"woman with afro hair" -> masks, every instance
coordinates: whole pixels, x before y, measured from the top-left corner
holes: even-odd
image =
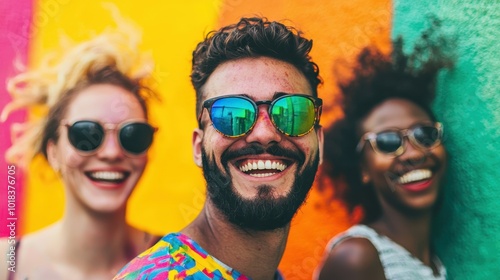
[[[436,89],[436,80],[439,69],[452,66],[452,60],[445,50],[450,42],[437,35],[438,20],[424,33],[410,55],[403,53],[403,41],[400,37],[395,41],[390,55],[385,55],[373,48],[365,48],[358,56],[353,78],[346,83],[341,83],[343,118],[334,123],[325,133],[325,176],[334,182],[335,194],[342,199],[351,213],[360,209],[363,214],[361,222],[333,238],[327,246],[323,262],[314,274],[317,279],[446,279],[446,269],[435,254],[431,245],[431,224],[440,196],[447,159],[447,154],[443,145],[443,126],[436,118],[431,108]]]

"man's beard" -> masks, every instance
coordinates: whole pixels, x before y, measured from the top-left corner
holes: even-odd
[[[214,204],[226,217],[231,223],[245,230],[270,231],[275,229],[282,228],[289,224],[295,213],[305,200],[314,180],[319,162],[319,155],[317,154],[309,165],[305,166],[304,171],[299,174],[299,171],[304,164],[305,160],[305,154],[285,149],[276,145],[271,146],[266,149],[257,144],[252,144],[247,148],[232,152],[228,151],[224,152],[221,157],[221,163],[225,169],[225,173],[220,170],[216,164],[214,158],[210,161],[204,148],[202,148],[203,173],[207,183],[207,189],[209,198]],[[261,185],[257,187],[258,192],[256,197],[252,199],[247,199],[242,197],[238,194],[233,186],[228,163],[229,159],[247,155],[254,155],[263,153],[290,158],[295,160],[297,164],[297,173],[291,189],[287,195],[282,197],[274,198],[272,192],[272,187],[268,185]]]

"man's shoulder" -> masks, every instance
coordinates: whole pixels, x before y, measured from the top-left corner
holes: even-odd
[[[172,267],[177,265],[174,258],[183,252],[178,252],[182,247],[182,242],[179,238],[179,233],[172,233],[165,236],[161,239],[153,246],[142,253],[131,261],[116,275],[114,279],[141,279],[146,275],[161,273],[161,271],[169,271]]]
[[[243,277],[238,273],[220,263],[210,255],[193,240],[187,236],[179,233],[173,233],[165,236],[155,245],[134,259],[122,269],[114,279],[183,279],[189,276],[194,277],[194,279],[248,279]]]

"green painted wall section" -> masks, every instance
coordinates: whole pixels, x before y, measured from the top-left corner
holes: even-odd
[[[392,37],[401,35],[409,42],[414,41],[428,24],[430,15],[434,15],[442,20],[444,31],[457,39],[457,63],[454,70],[440,74],[438,85],[438,94],[434,107],[439,119],[444,123],[446,136],[445,143],[450,155],[447,175],[444,192],[444,204],[437,217],[435,227],[436,250],[447,267],[450,279],[499,279],[500,271],[500,105],[500,1],[496,0],[483,1],[469,0],[451,1],[421,0],[417,1],[395,0]]]

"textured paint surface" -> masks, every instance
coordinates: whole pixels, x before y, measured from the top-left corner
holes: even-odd
[[[434,107],[439,119],[444,123],[446,136],[445,143],[450,155],[447,178],[444,194],[444,204],[435,224],[436,247],[449,272],[450,279],[497,279],[500,274],[500,190],[498,186],[500,181],[500,81],[500,1],[495,1],[404,1],[395,1],[393,36],[402,35],[410,42],[417,37],[428,22],[428,15],[433,14],[442,20],[443,28],[448,35],[457,38],[457,63],[455,69],[441,75],[438,84],[438,95]]]
[[[21,63],[26,64],[29,42],[31,26],[28,24],[32,16],[32,3],[28,0],[21,0],[16,2],[17,9],[17,13],[12,13],[12,3],[5,1],[0,1],[0,60],[1,64],[0,69],[0,108],[4,107],[10,99],[5,88],[5,83],[6,79],[13,76],[16,72],[14,62],[16,60]],[[0,159],[0,180],[1,184],[0,195],[0,215],[2,223],[0,227],[0,236],[11,236],[19,234],[23,221],[20,217],[23,204],[23,176],[21,170],[10,167],[5,161],[2,156]],[[0,151],[5,151],[11,144],[10,130],[9,129],[11,124],[22,121],[25,116],[25,112],[17,112],[12,115],[4,122],[0,124]],[[16,226],[11,230],[2,224],[9,218],[15,218],[18,220],[8,220],[15,222]]]

